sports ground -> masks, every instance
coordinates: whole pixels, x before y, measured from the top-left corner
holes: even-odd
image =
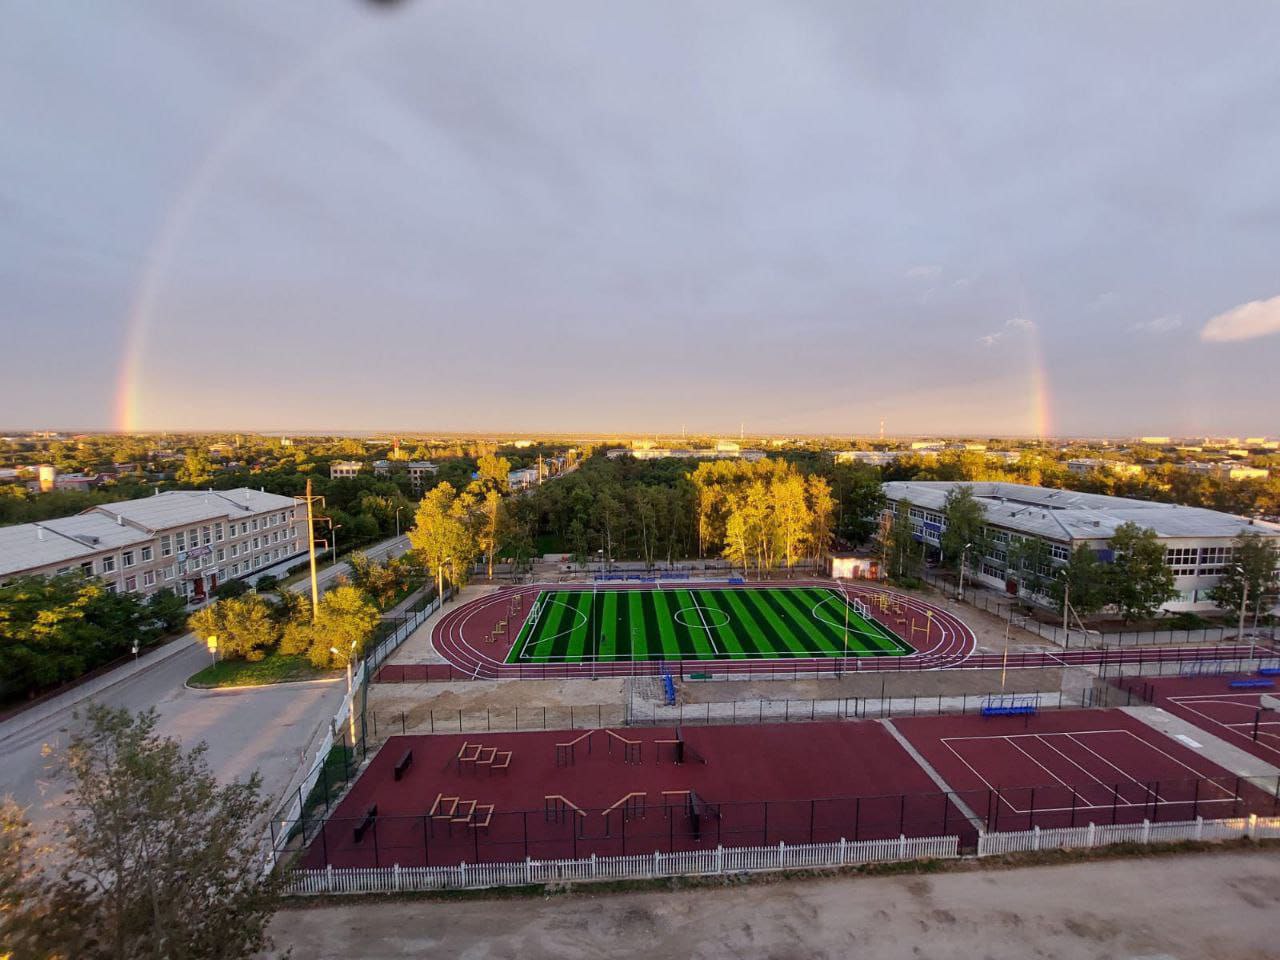
[[[543,590],[535,596],[505,662],[561,663],[586,661],[717,660],[905,656],[914,652],[909,644],[872,618],[863,603],[828,587],[674,587],[655,589]]]

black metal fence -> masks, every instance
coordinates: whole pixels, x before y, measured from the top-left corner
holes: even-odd
[[[1078,826],[1164,822],[1276,815],[1280,810],[1280,779],[1263,783],[1230,777],[1069,785],[1061,783],[964,791],[765,801],[720,802],[688,793],[633,793],[608,809],[579,809],[558,796],[546,797],[542,808],[507,812],[480,809],[439,808],[411,816],[387,816],[368,811],[358,816],[279,824],[274,840],[301,833],[308,839],[295,865],[303,868],[344,867],[431,866],[646,854],[724,847],[746,847],[907,837],[959,836],[962,848],[975,849],[979,830],[990,833]]]

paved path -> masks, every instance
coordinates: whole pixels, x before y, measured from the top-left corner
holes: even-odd
[[[1048,867],[873,878],[810,879],[696,890],[609,894],[589,893],[456,902],[356,900],[322,908],[284,910],[272,927],[278,946],[310,960],[389,960],[424,957],[614,960],[669,958],[716,958],[928,960],[1139,960],[1263,960],[1280,954],[1275,918],[1280,907],[1280,856],[1272,851],[1172,856]]]
[[[342,682],[294,684],[228,691],[187,689],[184,681],[209,662],[209,653],[189,634],[122,667],[0,723],[0,795],[10,794],[27,808],[33,823],[44,825],[55,816],[65,785],[50,778],[43,748],[61,746],[74,725],[74,710],[90,701],[137,711],[155,706],[160,716],[159,731],[190,746],[206,741],[210,766],[219,779],[245,778],[257,769],[264,775],[264,791],[273,798],[281,793],[321,725],[336,711],[346,689]],[[406,537],[383,542],[368,552],[373,558],[405,552]],[[326,585],[346,570],[345,562],[322,572],[317,578]],[[306,579],[290,588],[300,592],[310,589]]]

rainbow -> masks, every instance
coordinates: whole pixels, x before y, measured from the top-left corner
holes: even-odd
[[[341,65],[351,54],[384,35],[381,16],[376,16],[357,29],[337,32],[329,40],[285,70],[263,93],[255,94],[250,104],[232,117],[184,183],[148,247],[139,281],[130,305],[113,404],[115,430],[132,433],[145,428],[141,391],[147,341],[156,321],[157,304],[173,259],[195,216],[228,165],[244,145],[263,128],[267,121],[309,83]]]
[[[1029,330],[1030,376],[1030,407],[1029,418],[1031,429],[1038,440],[1052,435],[1053,429],[1051,410],[1051,396],[1048,373],[1044,360],[1039,326],[1032,325]]]

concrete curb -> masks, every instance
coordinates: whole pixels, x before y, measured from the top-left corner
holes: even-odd
[[[336,683],[342,680],[342,676],[328,678],[320,678],[298,681],[285,681],[269,683],[213,687],[192,686],[188,680],[182,683],[185,688],[195,693],[203,693],[214,694],[238,691],[272,689],[286,687]]]

